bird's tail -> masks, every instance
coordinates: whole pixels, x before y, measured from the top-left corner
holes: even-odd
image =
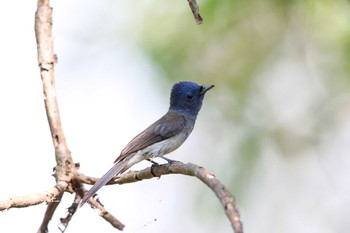
[[[82,207],[90,197],[91,197],[103,186],[107,183],[116,175],[120,173],[125,166],[126,166],[130,159],[130,157],[126,157],[126,158],[114,164],[114,166],[105,174],[96,182],[93,186],[85,195],[82,200],[80,204],[80,207]]]

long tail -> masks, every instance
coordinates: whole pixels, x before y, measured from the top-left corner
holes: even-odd
[[[130,159],[130,157],[126,157],[125,159],[114,164],[114,166],[105,174],[96,182],[93,186],[85,195],[82,200],[80,204],[80,207],[82,207],[90,197],[91,197],[102,187],[107,183],[116,175],[120,173],[125,166],[126,166]]]

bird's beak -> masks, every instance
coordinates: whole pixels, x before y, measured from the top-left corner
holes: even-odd
[[[214,87],[214,85],[209,85],[205,86],[202,86],[203,88],[201,92],[199,93],[202,95],[206,93],[208,91]]]

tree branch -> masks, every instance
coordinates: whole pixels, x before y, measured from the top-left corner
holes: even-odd
[[[58,201],[54,201],[49,203],[46,209],[43,220],[39,228],[38,233],[44,233],[48,232],[48,225],[53,216],[55,211],[57,208],[62,197],[64,192],[60,192],[60,193],[57,197]]]
[[[37,9],[35,16],[35,32],[37,45],[38,59],[38,64],[43,85],[44,99],[45,107],[55,152],[56,164],[54,177],[56,178],[56,183],[65,182],[67,187],[72,177],[73,161],[69,150],[67,146],[61,122],[56,96],[54,77],[54,64],[58,61],[53,49],[52,24],[52,9],[49,0],[38,0]],[[39,229],[39,232],[45,232],[47,229],[47,225],[51,218],[63,195],[64,190],[60,190],[61,192],[56,196],[58,200],[56,203],[52,203],[48,205],[42,224]]]
[[[62,191],[60,190],[64,190],[64,187],[60,187],[56,186],[46,191],[44,191],[40,193],[26,196],[10,198],[9,199],[4,201],[0,201],[0,211],[9,210],[7,209],[14,208],[21,208],[40,204],[44,202],[51,203],[49,202],[55,201],[55,198],[60,195]]]
[[[43,85],[44,99],[45,107],[53,143],[55,148],[55,156],[57,164],[55,171],[55,175],[56,181],[61,181],[70,182],[71,178],[71,173],[73,166],[73,160],[70,152],[67,146],[64,134],[57,102],[56,96],[54,76],[54,65],[57,61],[57,57],[54,53],[53,48],[52,25],[52,9],[49,5],[49,0],[38,0],[38,7],[35,16],[35,32],[37,44],[38,56],[38,62],[40,70],[40,73]]]
[[[60,190],[61,192],[55,196],[57,198],[57,202],[51,203],[49,204],[45,213],[43,221],[38,231],[39,232],[47,232],[47,226],[63,195],[64,190],[65,191],[73,192],[73,190],[68,190],[72,185],[73,172],[76,168],[73,161],[70,151],[68,148],[63,130],[56,96],[54,76],[54,65],[56,62],[57,58],[53,50],[52,23],[52,9],[49,0],[38,0],[38,5],[35,17],[35,31],[37,43],[38,55],[38,62],[43,85],[44,101],[52,139],[55,150],[56,165],[54,174],[57,183],[66,182],[65,189]],[[101,216],[118,229],[121,229],[125,226],[110,214]],[[67,217],[61,219],[62,231],[66,229],[71,218],[75,212],[77,208],[69,208],[69,213]]]
[[[203,20],[199,13],[199,7],[196,1],[197,0],[187,0],[194,16],[195,20],[197,24],[198,25],[203,23]]]
[[[219,199],[224,208],[226,216],[227,216],[235,233],[243,233],[243,229],[242,224],[239,213],[236,207],[234,198],[228,190],[215,176],[215,175],[208,170],[200,166],[190,163],[185,164],[181,162],[173,162],[173,163],[161,165],[154,165],[150,167],[144,169],[140,171],[130,171],[126,173],[119,177],[113,179],[107,183],[108,185],[115,184],[123,184],[136,182],[157,177],[158,178],[164,175],[175,174],[179,174],[197,177],[200,180],[210,188],[216,195]],[[75,179],[78,179],[80,182],[92,185],[99,179],[87,176],[80,173],[75,173]],[[89,203],[93,205],[93,203]]]

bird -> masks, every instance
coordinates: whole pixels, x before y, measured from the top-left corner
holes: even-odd
[[[88,199],[94,195],[99,189],[107,183],[115,176],[124,172],[134,165],[143,160],[147,160],[153,163],[152,159],[156,157],[161,157],[169,163],[174,161],[163,156],[180,147],[185,141],[193,130],[197,116],[202,106],[205,93],[214,87],[214,85],[200,85],[194,82],[188,81],[182,81],[173,85],[171,91],[169,108],[165,115],[151,125],[131,140],[121,152],[119,156],[114,162],[114,164],[110,170],[102,176],[84,196],[81,201],[80,206],[81,207],[86,203]]]

